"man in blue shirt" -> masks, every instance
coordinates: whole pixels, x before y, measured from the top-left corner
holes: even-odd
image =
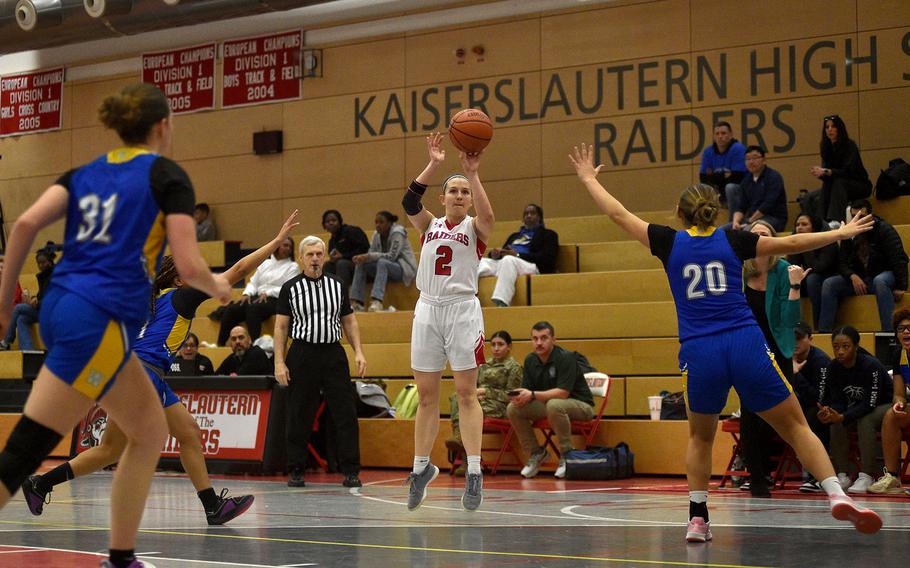
[[[780,173],[766,166],[765,151],[761,146],[748,146],[746,153],[745,163],[749,173],[740,181],[739,205],[733,215],[732,228],[738,230],[759,219],[766,221],[778,232],[785,229],[788,215],[784,182]]]
[[[728,122],[720,121],[715,124],[713,131],[714,142],[703,151],[699,177],[700,182],[712,185],[720,194],[721,200],[726,200],[731,222],[734,213],[738,208],[739,194],[740,190],[739,183],[746,174],[745,155],[745,146],[732,136],[732,128]]]

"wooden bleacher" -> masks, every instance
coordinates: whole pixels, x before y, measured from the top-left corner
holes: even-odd
[[[683,474],[686,425],[680,421],[652,422],[648,419],[647,396],[682,390],[682,380],[678,372],[678,345],[676,316],[666,279],[659,261],[641,244],[633,241],[604,215],[547,219],[547,226],[560,234],[560,259],[557,274],[520,277],[513,307],[505,308],[489,307],[494,279],[481,279],[480,294],[488,336],[498,329],[507,329],[514,337],[513,354],[520,362],[533,349],[528,339],[530,327],[541,319],[553,323],[560,346],[586,354],[594,366],[610,374],[615,382],[597,443],[612,444],[624,439],[636,453],[636,469],[642,473]],[[357,314],[367,363],[367,378],[383,378],[391,400],[412,380],[409,359],[412,310],[417,298],[416,290],[392,282],[387,289],[386,302],[399,308],[397,312]],[[412,457],[413,420],[361,420],[363,465],[373,467],[409,467]],[[842,300],[837,320],[860,328],[863,346],[874,353],[874,334],[879,324],[873,295]],[[875,212],[893,224],[906,243],[910,236],[910,197],[874,204]],[[219,325],[206,317],[218,305],[210,300],[201,306],[192,328],[203,342],[215,343]],[[21,358],[14,352],[0,353],[0,378],[21,378]],[[499,223],[487,245],[500,247],[507,235],[519,227],[520,221]],[[730,451],[728,436],[718,436],[715,448],[715,471],[722,467]],[[675,226],[672,210],[639,213],[646,221]],[[440,397],[443,414],[448,414],[448,398],[455,389],[450,372],[445,372]],[[440,436],[432,455],[437,462],[444,462],[448,420],[443,419]],[[201,348],[217,367],[230,352],[225,348]],[[814,344],[830,354],[830,337],[817,334]],[[733,412],[739,405],[733,392],[723,413]],[[409,239],[419,255],[419,236],[409,228]],[[810,319],[811,309],[807,300],[802,301],[803,318]],[[212,267],[227,260],[216,256],[205,256]],[[33,274],[24,274],[21,283],[34,287]],[[272,333],[271,320],[264,327],[264,333]],[[795,218],[795,205],[790,204],[791,220]],[[383,445],[370,442],[377,439],[387,440]],[[910,307],[906,298],[899,305]]]

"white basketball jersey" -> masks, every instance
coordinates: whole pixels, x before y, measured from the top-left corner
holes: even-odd
[[[438,303],[442,299],[477,295],[478,288],[478,266],[486,245],[478,240],[475,231],[472,217],[467,215],[459,225],[450,227],[445,218],[434,218],[422,238],[422,246],[416,282],[422,297],[433,303]]]

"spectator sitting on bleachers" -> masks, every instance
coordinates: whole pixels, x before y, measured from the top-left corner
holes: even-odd
[[[760,219],[768,223],[778,232],[784,230],[788,215],[784,180],[780,173],[766,165],[764,148],[753,145],[746,148],[745,163],[748,173],[741,179],[737,207],[733,214],[732,226],[733,230],[741,230],[748,224]]]
[[[557,233],[545,227],[542,208],[535,204],[528,204],[523,212],[523,226],[507,238],[503,247],[490,250],[489,257],[481,259],[478,276],[498,276],[492,296],[493,303],[501,307],[510,306],[515,292],[515,284],[519,275],[536,274],[547,274],[555,272],[557,256],[559,249],[559,241]]]
[[[210,217],[210,208],[207,203],[200,202],[195,205],[193,216],[196,224],[196,234],[198,242],[212,241],[217,240],[216,229],[212,219]]]
[[[214,369],[212,361],[206,356],[198,352],[199,340],[197,336],[191,332],[187,337],[177,356],[171,364],[168,374],[168,376],[206,376],[214,374]]]
[[[837,114],[824,117],[820,146],[821,166],[812,166],[810,173],[822,181],[823,187],[811,193],[806,204],[815,214],[827,222],[844,222],[847,214],[847,205],[853,201],[871,196],[872,185],[861,158],[859,149],[855,142],[849,137],[845,123]]]
[[[554,328],[549,322],[541,321],[533,325],[531,334],[534,351],[526,356],[523,367],[522,387],[515,396],[510,397],[507,413],[528,460],[520,475],[528,478],[535,477],[548,455],[547,446],[539,446],[534,431],[533,424],[537,419],[547,418],[556,437],[561,456],[555,476],[562,479],[566,473],[565,453],[574,449],[571,434],[571,420],[592,420],[595,411],[593,397],[586,380],[578,365],[575,353],[557,346]]]
[[[882,446],[884,466],[883,475],[870,486],[869,491],[873,493],[902,493],[900,468],[902,432],[910,430],[910,416],[907,409],[908,383],[905,377],[910,378],[910,310],[903,308],[896,311],[892,318],[896,336],[900,343],[900,351],[893,364],[893,387],[892,404],[884,416],[881,428]]]
[[[350,295],[354,311],[364,311],[365,307],[366,283],[368,279],[373,281],[369,312],[384,311],[383,301],[387,282],[402,282],[407,287],[413,283],[417,270],[417,261],[404,227],[397,223],[399,217],[387,211],[379,211],[375,218],[375,229],[368,252],[356,255],[352,258],[355,268]]]
[[[789,383],[793,383],[793,369],[791,361],[795,345],[794,329],[800,317],[799,288],[805,273],[801,267],[790,265],[778,256],[765,256],[748,260],[743,263],[745,299],[764,335],[766,343],[776,362],[777,366]],[[743,403],[741,418],[741,439],[744,458],[750,474],[749,489],[754,497],[771,497],[766,479],[769,473],[770,460],[777,437],[772,426]],[[776,230],[763,219],[752,222],[749,231],[762,237],[776,237]]]
[[[0,350],[9,350],[18,333],[20,351],[33,350],[35,346],[30,330],[30,326],[38,321],[41,301],[49,283],[55,266],[54,261],[56,254],[48,247],[37,252],[35,257],[39,270],[37,275],[38,289],[36,296],[31,296],[24,292],[21,297],[23,301],[15,305],[12,314],[6,336],[0,343]]]
[[[831,451],[838,478],[844,489],[851,493],[866,493],[873,482],[874,476],[877,472],[877,431],[881,429],[883,417],[892,404],[887,397],[892,391],[892,380],[882,363],[859,345],[860,337],[858,331],[851,326],[843,326],[832,332],[832,343],[835,359],[828,365],[826,375],[820,386],[820,407],[818,418],[823,423],[831,425]],[[852,484],[847,473],[850,443],[847,429],[857,432],[862,472]]]
[[[819,249],[788,256],[787,260],[790,264],[800,266],[809,272],[802,284],[801,295],[809,298],[812,307],[813,323],[818,330],[819,317],[821,306],[822,284],[826,278],[837,274],[838,266],[838,243],[831,243]],[[793,232],[798,234],[825,231],[829,229],[819,217],[802,212],[796,219]]]
[[[522,366],[511,356],[512,338],[507,331],[500,330],[494,333],[490,341],[492,360],[480,366],[478,372],[477,395],[485,418],[504,418],[509,401],[508,392],[520,388],[522,381]],[[466,464],[466,455],[460,432],[457,399],[457,394],[453,393],[450,397],[452,432],[452,437],[446,440],[446,446],[453,455],[461,457],[461,465],[455,470],[455,475],[464,475]]]
[[[242,326],[235,326],[230,333],[230,345],[232,352],[221,364],[216,371],[217,375],[245,376],[250,375],[272,375],[274,371],[273,363],[262,349],[253,345],[247,330]]]
[[[231,329],[245,321],[253,341],[261,335],[262,323],[275,315],[279,292],[283,284],[300,273],[300,268],[295,259],[295,246],[292,238],[288,236],[275,251],[272,256],[264,261],[255,271],[244,290],[241,299],[226,305],[222,313],[218,339],[218,346],[226,345]]]
[[[732,128],[727,121],[719,121],[714,125],[713,134],[713,143],[703,150],[699,174],[699,182],[711,185],[718,192],[722,202],[726,202],[729,213],[729,221],[733,220],[734,213],[739,210],[740,188],[740,182],[747,172],[745,162],[745,146],[732,136]]]
[[[793,388],[811,430],[819,439],[827,450],[830,445],[830,425],[821,423],[818,417],[819,391],[819,386],[826,372],[831,360],[825,352],[812,344],[812,330],[808,323],[800,321],[796,326],[794,332],[796,341],[792,359],[792,365],[794,376]],[[813,493],[822,491],[820,484],[809,472],[803,469],[803,485],[799,488],[801,492]]]
[[[356,255],[367,253],[370,248],[370,244],[365,233],[360,227],[344,224],[341,213],[336,210],[326,210],[322,216],[322,226],[331,235],[328,246],[328,257],[324,265],[324,273],[336,275],[343,283],[346,291],[351,287],[353,280],[355,267],[352,259]]]
[[[833,328],[840,299],[846,296],[875,294],[882,331],[891,330],[891,318],[896,302],[900,300],[908,287],[908,257],[904,250],[901,238],[894,228],[878,216],[874,216],[874,228],[852,239],[841,242],[839,251],[838,268],[839,274],[825,279],[822,286],[820,313],[817,325],[818,331],[828,331]],[[864,198],[851,203],[851,215],[872,213],[871,203]]]

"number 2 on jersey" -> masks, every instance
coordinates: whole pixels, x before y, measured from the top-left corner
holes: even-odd
[[[118,195],[114,194],[102,202],[97,194],[91,193],[79,199],[79,206],[82,214],[82,218],[76,238],[77,242],[90,241],[106,244],[111,243],[111,238],[108,233],[116,207]],[[100,211],[102,213],[101,226],[97,233],[93,235],[98,225],[98,217]]]
[[[702,298],[706,296],[705,290],[698,290],[703,277],[706,283],[705,287],[710,294],[715,295],[721,295],[727,290],[727,281],[723,264],[719,261],[711,261],[703,267],[697,264],[688,264],[683,267],[683,278],[689,280],[686,290],[687,299],[693,300]]]
[[[437,256],[435,264],[435,275],[450,276],[451,274],[451,263],[453,255],[452,249],[448,246],[443,245],[437,248]]]

